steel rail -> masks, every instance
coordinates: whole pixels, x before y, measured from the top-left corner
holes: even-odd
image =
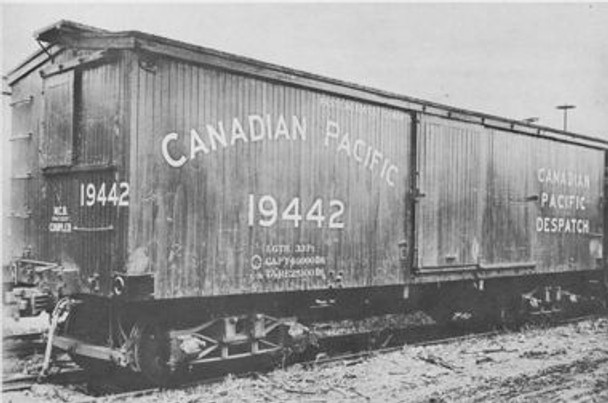
[[[500,334],[508,333],[510,330],[492,330],[490,331],[471,333],[461,336],[449,337],[406,344],[392,347],[388,347],[372,350],[368,350],[354,353],[340,354],[320,359],[297,363],[305,367],[309,366],[312,367],[329,364],[341,361],[355,361],[360,359],[364,359],[401,350],[406,347],[417,347],[444,344]],[[89,403],[112,402],[138,397],[150,395],[167,389],[156,387],[154,388],[146,389],[107,396],[87,399],[77,402],[79,403]],[[223,381],[226,377],[221,377],[205,379],[184,384],[172,389],[173,390],[183,390],[191,387],[215,384]],[[590,319],[596,319],[600,317],[605,317],[607,313],[580,316],[557,321],[553,326],[579,322]],[[248,373],[242,374],[238,377],[254,377],[259,375],[259,372]]]
[[[14,334],[4,335],[3,338],[3,342],[11,341],[16,340],[25,340],[30,341],[35,340],[42,339],[45,332],[30,332],[26,333]]]
[[[521,328],[518,325],[517,329],[493,330],[469,333],[458,336],[453,336],[402,344],[394,346],[335,355],[296,363],[307,369],[339,362],[350,362],[367,359],[401,350],[408,347],[420,347],[464,341],[478,338],[510,333]],[[110,394],[102,396],[91,396],[75,401],[79,403],[90,403],[113,402],[146,396],[166,390],[182,390],[198,386],[210,385],[222,382],[226,376],[207,378],[197,380],[170,387],[154,387]],[[39,381],[37,374],[31,376],[19,376],[3,379],[3,393],[13,391],[26,390]],[[85,379],[86,373],[81,369],[74,368],[46,377],[46,382],[56,382],[61,381],[66,384],[81,382]],[[606,317],[606,312],[602,312],[569,318],[557,319],[549,324],[553,327]],[[241,378],[263,376],[259,371],[235,375]],[[529,322],[523,322],[522,325],[529,324]]]

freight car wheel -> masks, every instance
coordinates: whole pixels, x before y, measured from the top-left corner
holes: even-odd
[[[136,343],[135,350],[135,357],[138,367],[146,378],[151,382],[157,385],[165,385],[170,382],[172,371],[168,364],[170,356],[170,345],[167,330],[160,324],[149,321],[143,321],[135,324],[139,327],[140,337]]]
[[[95,376],[107,376],[112,374],[116,368],[112,363],[105,361],[84,356],[72,353],[68,353],[72,361],[85,370],[89,374]]]
[[[104,311],[102,307],[84,303],[72,307],[65,322],[64,335],[95,344],[103,344],[107,337],[107,331],[104,326],[106,322],[103,313]],[[75,363],[92,375],[109,375],[114,371],[115,367],[111,362],[101,360],[69,352],[67,353]]]

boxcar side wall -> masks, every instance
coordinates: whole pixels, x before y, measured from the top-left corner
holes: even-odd
[[[604,223],[602,202],[603,192],[604,151],[561,142],[432,117],[424,117],[418,135],[418,185],[423,196],[418,199],[416,219],[416,235],[418,251],[415,264],[419,270],[436,270],[448,267],[526,267],[540,273],[597,269],[601,267]]]
[[[411,117],[405,112],[164,58],[143,57],[131,76],[137,100],[131,166],[130,260],[127,268],[130,273],[150,271],[155,272],[155,297],[161,298],[379,285],[404,283],[400,243],[407,239],[409,165]]]
[[[130,274],[154,273],[156,299],[260,292],[407,284],[411,268],[420,274],[414,281],[441,281],[465,279],[458,270],[491,271],[499,277],[516,267],[539,274],[598,269],[603,259],[605,149],[531,135],[404,110],[311,87],[249,76],[140,51],[94,51],[68,49],[12,83],[12,165],[8,214],[7,256],[23,256],[79,268],[84,292],[110,294],[111,272],[123,270]]]

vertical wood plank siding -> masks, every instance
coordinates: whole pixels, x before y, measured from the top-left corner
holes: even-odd
[[[43,190],[45,211],[42,230],[46,233],[44,248],[44,255],[55,261],[61,262],[67,267],[79,267],[83,284],[87,284],[87,280],[93,275],[98,274],[103,282],[104,288],[108,289],[114,258],[114,246],[119,230],[116,218],[118,208],[109,204],[103,206],[100,202],[90,206],[80,204],[80,185],[92,183],[98,190],[104,182],[106,186],[114,182],[114,171],[95,171],[78,173],[53,175],[46,178]],[[66,206],[71,226],[71,232],[51,232],[48,224],[54,221],[54,207]]]
[[[601,211],[603,167],[603,151],[497,130],[489,130],[477,125],[462,124],[436,118],[424,117],[418,143],[418,168],[423,196],[417,204],[417,244],[419,251],[416,263],[421,269],[448,265],[487,264],[536,262],[538,271],[557,271],[595,268],[601,253],[603,222]],[[570,205],[567,198],[575,203]]]
[[[476,263],[482,240],[482,217],[485,205],[486,187],[486,167],[488,138],[477,126],[447,122],[443,122],[425,118],[422,123],[420,135],[417,140],[418,150],[417,154],[420,190],[424,194],[417,203],[418,209],[417,224],[418,267],[431,266]]]
[[[120,124],[119,104],[120,84],[120,71],[118,63],[105,63],[83,70],[79,81],[80,87],[78,92],[79,108],[77,119],[77,133],[75,157],[77,163],[91,165],[108,164],[112,162],[113,141],[119,138]]]
[[[45,79],[44,84],[44,125],[42,154],[44,166],[67,166],[71,164],[73,156],[74,86],[74,71],[68,71],[63,73],[51,76]]]
[[[39,181],[35,196],[38,200],[39,212],[36,221],[41,239],[37,257],[44,260],[60,262],[67,267],[79,267],[83,286],[87,286],[91,277],[99,275],[100,292],[109,293],[112,272],[121,269],[125,265],[128,222],[128,206],[120,206],[114,197],[120,198],[123,191],[120,184],[129,180],[125,170],[128,157],[124,155],[128,145],[129,128],[128,109],[126,105],[127,86],[126,75],[128,58],[121,57],[100,65],[86,66],[75,73],[74,92],[64,106],[67,112],[75,111],[74,140],[69,146],[74,152],[65,169],[42,172],[36,175]],[[86,194],[87,185],[95,190],[94,203]],[[50,228],[65,219],[69,226],[62,229]],[[65,208],[66,218],[59,217],[54,208]],[[46,121],[54,118],[48,114],[43,116]],[[117,193],[111,193],[114,187]]]
[[[442,267],[500,265],[535,262],[538,273],[596,269],[602,256],[604,218],[602,214],[604,150],[431,116],[419,111],[421,122],[412,134],[412,116],[408,112],[332,94],[182,62],[163,56],[125,50],[114,52],[107,60],[51,75],[29,74],[12,87],[14,102],[32,96],[33,101],[13,106],[13,124],[13,155],[8,212],[10,235],[5,241],[9,256],[19,256],[29,247],[36,258],[79,266],[84,285],[93,274],[101,275],[102,292],[109,293],[111,272],[124,269],[130,274],[154,272],[156,298],[169,298],[343,287],[354,287],[404,283],[404,262],[399,244],[409,239],[415,267],[433,270]],[[128,207],[99,201],[99,189],[122,183],[129,184]],[[60,64],[91,53],[69,49],[47,64]],[[96,190],[96,203],[83,204],[81,190],[89,184]],[[50,224],[63,222],[65,215],[71,227],[52,232]],[[416,178],[417,193],[412,198],[410,177]],[[264,215],[274,202],[277,214]]]
[[[154,270],[157,298],[334,287],[350,287],[403,282],[398,242],[406,238],[406,192],[409,186],[408,162],[411,118],[407,113],[296,88],[160,58],[152,66],[137,66],[130,79],[137,85],[137,131],[132,143],[131,184],[132,192],[129,270]],[[304,137],[231,142],[233,125],[240,123],[249,139],[248,119],[250,115],[269,116],[271,129],[265,120],[266,131],[276,132],[279,119],[284,119],[290,136],[295,137],[294,119],[306,126]],[[278,220],[267,228],[256,223],[260,217],[256,211],[254,226],[249,225],[249,198],[254,196],[256,210],[261,196],[270,195],[278,202]],[[367,151],[362,144],[371,146],[396,165],[391,176],[394,186],[380,177],[381,161],[371,170],[355,159],[352,146],[358,140],[357,156]],[[175,159],[184,156],[189,160],[180,168],[171,168],[161,153],[161,142],[168,133],[177,133],[178,139],[170,143],[169,152]],[[329,206],[333,199],[344,202],[343,229],[328,227],[329,215],[337,208]],[[228,144],[213,151],[206,125],[224,128]],[[295,197],[299,197],[302,219],[297,228],[292,220],[282,219],[281,215]],[[304,216],[320,197],[325,220],[320,228]],[[190,159],[191,129],[196,131],[209,149]],[[328,120],[339,124],[340,135],[325,142]],[[338,146],[347,132],[351,149],[338,151]],[[292,248],[289,253],[270,250],[282,245]]]

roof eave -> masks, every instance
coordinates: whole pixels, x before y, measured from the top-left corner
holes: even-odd
[[[34,33],[34,38],[38,41],[48,43],[55,43],[58,37],[68,34],[74,35],[89,34],[98,34],[111,33],[107,30],[67,20],[61,20],[39,30]]]
[[[58,46],[53,46],[46,49],[41,49],[32,54],[23,62],[6,74],[6,80],[9,86],[11,86],[44,64],[50,59],[62,53],[65,49]]]
[[[37,32],[36,36],[37,40],[52,40],[52,46],[57,47],[59,52],[66,48],[99,50],[120,49],[139,49],[194,63],[220,68],[258,77],[339,94],[348,97],[365,99],[389,106],[423,112],[478,124],[499,129],[513,130],[525,134],[571,141],[602,148],[608,148],[608,141],[598,138],[522,122],[512,119],[450,106],[401,95],[273,64],[138,31],[112,32],[67,21],[61,21]],[[33,61],[45,52],[39,51],[35,56],[10,73],[8,81],[10,85],[28,74],[44,62],[32,65]]]

